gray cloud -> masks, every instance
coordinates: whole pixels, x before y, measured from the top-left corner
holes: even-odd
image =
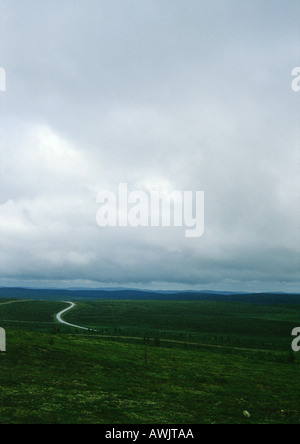
[[[154,288],[220,288],[236,290],[280,290],[299,291],[299,135],[299,95],[291,90],[291,69],[299,64],[299,0],[252,1],[222,0],[198,1],[168,0],[35,1],[1,0],[1,22],[0,64],[7,71],[7,92],[0,95],[0,142],[1,146],[0,211],[0,284],[61,285],[125,285]],[[186,239],[178,229],[101,229],[96,225],[96,193],[102,189],[116,190],[120,182],[128,182],[131,189],[143,189],[151,186],[182,190],[204,190],[206,194],[205,235],[199,239]]]

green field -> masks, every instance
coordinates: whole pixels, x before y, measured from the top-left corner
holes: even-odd
[[[299,380],[300,374],[300,355],[291,352],[291,330],[300,324],[300,305],[260,305],[224,302],[200,301],[191,302],[151,301],[109,301],[77,302],[76,307],[65,315],[64,319],[68,322],[98,330],[94,332],[85,332],[60,324],[56,320],[56,314],[68,306],[64,303],[48,301],[27,301],[10,304],[0,299],[0,325],[7,331],[7,353],[0,353],[0,423],[58,423],[151,424],[276,423],[300,424]],[[250,411],[250,419],[243,416],[243,410]]]

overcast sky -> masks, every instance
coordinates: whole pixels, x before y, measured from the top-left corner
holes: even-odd
[[[292,69],[300,65],[300,1],[295,0],[40,0],[0,0],[0,66],[6,69],[8,90],[0,94],[0,285],[57,286],[126,286],[142,288],[243,290],[260,291],[300,291],[300,179],[300,94],[291,90]],[[205,233],[201,238],[187,239],[179,228],[101,228],[96,225],[97,195],[100,190],[116,190],[123,181],[132,190],[188,190],[205,192]]]

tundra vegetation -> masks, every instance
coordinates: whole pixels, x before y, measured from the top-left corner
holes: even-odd
[[[51,423],[156,424],[269,423],[300,424],[299,388],[300,355],[291,351],[291,332],[300,322],[300,304],[257,304],[232,302],[228,301],[78,301],[75,308],[66,313],[65,321],[97,330],[92,332],[80,331],[57,323],[56,314],[67,306],[59,301],[28,301],[6,304],[9,300],[0,299],[0,324],[7,332],[7,353],[0,353],[0,423]]]

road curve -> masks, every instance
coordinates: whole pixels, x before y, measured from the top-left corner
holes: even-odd
[[[271,352],[271,350],[263,349],[252,349],[237,347],[223,346],[214,344],[210,344],[195,342],[188,342],[176,340],[168,339],[161,339],[161,343],[173,343],[198,346],[209,348],[226,349],[242,351],[263,352],[267,351]],[[60,312],[56,316],[58,322],[64,324],[68,326],[87,331],[91,331],[99,333],[99,330],[90,329],[85,327],[74,325],[62,320],[61,316],[73,308],[76,304],[72,302],[61,301],[64,303],[70,304],[70,306]],[[109,335],[105,335],[96,335],[96,337],[118,339],[126,339],[144,341],[144,338],[140,337],[117,336]]]
[[[57,321],[62,324],[75,328],[87,331],[91,330],[88,328],[72,324],[71,324],[67,322],[62,319],[62,315],[64,314],[73,308],[76,304],[72,302],[68,302],[64,301],[62,302],[65,303],[70,304],[70,306],[63,310],[59,313],[56,316]]]

